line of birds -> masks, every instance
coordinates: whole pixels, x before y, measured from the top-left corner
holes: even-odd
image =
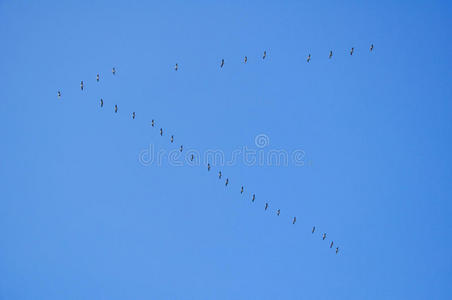
[[[223,176],[222,170],[218,171],[218,179],[221,180]],[[240,194],[243,194],[245,190],[245,186],[241,185],[240,190]],[[264,210],[267,211],[269,208],[269,203],[265,202]],[[251,200],[254,203],[256,199],[256,195],[252,193]],[[292,224],[295,224],[297,220],[297,216],[293,216],[292,220]],[[229,179],[228,176],[225,180],[225,186],[229,186]],[[276,216],[280,216],[281,212],[282,211],[278,208],[276,211]],[[211,167],[210,163],[207,163],[207,171],[209,172],[211,171]],[[153,118],[151,121],[151,126],[155,128],[155,121]],[[313,234],[314,234],[316,230],[316,226],[313,226],[311,232]],[[174,135],[171,135],[170,140],[171,143],[175,142],[174,141]],[[327,235],[328,234],[324,233],[322,235],[322,240],[326,239]],[[160,128],[160,136],[163,136],[163,128]],[[335,242],[331,241],[330,246],[330,248],[333,248],[334,243]],[[336,255],[339,251],[339,247],[336,247],[335,251]],[[191,153],[190,160],[193,161],[194,157],[193,153],[192,155]],[[183,145],[181,145],[180,148],[180,152],[184,151],[183,150]]]
[[[220,68],[223,68],[225,61],[226,60],[222,59],[220,64]],[[268,53],[264,50],[263,54],[262,59],[265,59]],[[355,49],[353,46],[350,50],[350,55],[353,55]],[[175,71],[178,71],[179,67],[178,63],[176,63],[174,67]],[[329,55],[329,59],[331,59],[333,55],[333,51],[331,50],[330,49]],[[307,58],[307,62],[309,63],[311,59],[311,54],[308,54]],[[374,48],[374,44],[371,44],[369,50],[371,52],[372,52]],[[80,85],[82,92],[84,88],[84,84],[82,80]],[[98,73],[96,76],[96,81],[99,82],[100,80],[100,76]],[[244,63],[246,64],[248,60],[247,56],[244,56]],[[115,75],[116,71],[114,67],[112,69],[112,74]],[[58,97],[61,97],[61,93],[62,92],[58,91]],[[103,107],[103,101],[101,98],[101,107]],[[115,112],[117,112],[117,108],[115,105]]]
[[[294,215],[290,222],[294,225],[298,219]],[[254,203],[256,199],[256,195],[252,194],[251,198],[251,202]],[[218,178],[221,180],[223,176],[221,169],[218,173]],[[270,203],[266,202],[264,208],[266,212],[269,208],[269,204]],[[85,90],[84,89],[84,83],[82,80],[80,84],[81,91]],[[156,124],[154,118],[151,121],[151,126],[154,128]],[[225,186],[229,186],[229,178],[225,178]],[[240,194],[244,194],[244,186],[242,185],[240,189]],[[209,162],[207,165],[207,171],[210,172],[211,170],[211,166]],[[280,217],[281,211],[279,208],[276,211],[276,215]],[[102,98],[100,100],[100,105],[101,109],[104,105],[104,102]],[[117,113],[118,111],[118,107],[116,103],[114,107],[114,112]],[[326,239],[327,235],[326,233],[322,233],[322,240]],[[113,66],[112,70],[112,74],[115,75],[117,70]],[[160,136],[163,136],[163,128],[159,128]],[[174,135],[171,135],[170,140],[171,143],[174,143]],[[96,76],[96,81],[99,82],[100,80],[100,76],[98,73]],[[313,235],[317,229],[313,226],[311,232]],[[135,119],[136,113],[132,111],[132,119]],[[179,151],[183,153],[183,145],[180,145]],[[339,250],[339,246],[335,248],[335,253],[338,254]],[[57,94],[59,99],[61,97],[61,92],[58,90]],[[312,57],[309,53],[307,60],[308,63]],[[263,54],[263,59],[265,59],[267,54],[265,50]],[[334,243],[332,240],[329,248],[333,248]],[[353,55],[354,49],[355,48],[351,48],[350,55]],[[223,67],[224,63],[224,59],[222,59],[220,67]],[[194,160],[194,156],[195,155],[191,154],[190,159],[192,161]],[[370,51],[372,51],[374,47],[373,43],[370,47]],[[333,57],[332,51],[330,51],[329,58]],[[176,62],[175,69],[177,72],[178,66]],[[246,64],[247,58],[245,55],[244,61]]]

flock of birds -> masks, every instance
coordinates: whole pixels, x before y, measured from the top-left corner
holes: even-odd
[[[294,215],[291,219],[291,223],[294,225],[298,219]],[[222,172],[218,170],[218,177],[220,181],[223,176]],[[251,202],[254,203],[256,199],[256,195],[252,194],[251,198]],[[84,89],[84,81],[82,80],[80,84],[81,91],[85,90]],[[264,208],[266,212],[269,208],[269,204],[270,203],[266,202]],[[151,121],[151,127],[155,127],[156,124],[154,118]],[[170,135],[170,142],[174,144],[174,135]],[[321,236],[324,241],[328,234],[324,232]],[[242,185],[240,189],[240,194],[244,194],[244,186]],[[118,107],[116,103],[114,106],[114,112],[117,113],[118,111]],[[211,166],[209,162],[207,165],[207,171],[210,172],[211,170]],[[279,208],[276,211],[276,215],[280,217],[281,211]],[[266,59],[267,54],[266,50],[263,53],[262,59]],[[100,105],[101,109],[104,105],[104,102],[102,98],[100,100]],[[229,178],[225,178],[225,186],[228,186],[229,182]],[[330,241],[329,248],[333,248],[334,244],[334,241]],[[220,68],[224,67],[224,59],[221,60]],[[100,81],[100,76],[98,73],[95,80],[98,82]],[[311,59],[311,54],[309,54],[307,58],[307,62],[309,63]],[[174,68],[176,72],[180,66],[176,63]],[[161,137],[164,135],[162,127],[159,131]],[[317,229],[313,226],[311,232],[313,235]],[[62,91],[58,90],[57,94],[59,99],[61,97],[61,92]],[[116,74],[116,70],[113,66],[112,70],[112,74],[115,75]],[[135,119],[136,113],[132,111],[132,119]],[[180,145],[179,151],[183,153],[183,145]],[[335,248],[335,253],[338,254],[339,250],[339,246]],[[354,51],[353,46],[350,51],[350,55],[353,55]],[[370,52],[372,52],[374,48],[373,43],[370,47]],[[329,54],[329,59],[331,59],[333,55],[332,50]],[[248,58],[245,55],[244,59],[244,63],[247,63]],[[194,161],[194,155],[192,154],[189,160]]]

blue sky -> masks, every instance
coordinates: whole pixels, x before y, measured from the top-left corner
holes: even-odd
[[[452,93],[451,86],[451,3],[446,1],[328,1],[244,2],[129,1],[123,4],[112,1],[4,1],[0,1],[0,116],[0,299],[449,299],[451,292],[452,269],[451,172]],[[301,164],[246,164],[240,159],[228,165],[214,165],[209,173],[202,160],[199,167],[186,161],[179,167],[167,154],[161,163],[143,163],[143,153],[177,150],[182,143],[186,154],[221,150],[227,158],[239,148],[267,154],[274,150],[303,153]],[[263,135],[268,139],[264,148],[257,148],[254,137]],[[338,256],[328,247],[331,240],[341,248]],[[221,182],[216,175],[219,170],[224,173]],[[80,80],[85,82],[84,92],[80,91]],[[104,98],[104,108],[99,107],[99,98]],[[297,224],[291,225],[292,216],[297,216]],[[157,131],[164,127],[163,138]],[[224,178],[231,180],[226,188]]]

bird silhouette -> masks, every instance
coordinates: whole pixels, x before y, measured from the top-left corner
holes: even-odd
[[[245,56],[244,58],[244,62],[246,65],[247,61],[247,56]]]
[[[222,175],[221,171],[219,171],[219,179],[221,179]]]
[[[338,254],[339,248],[340,247],[336,247],[336,254]]]
[[[280,209],[278,209],[277,212],[277,216],[281,215],[280,214]]]
[[[132,119],[135,119],[135,112],[133,112],[132,115]]]
[[[194,159],[194,155],[192,153],[191,155],[191,161],[195,160]]]
[[[220,67],[221,69],[224,65],[224,59],[222,59]]]
[[[174,139],[173,135],[172,135],[170,140],[171,142],[172,144],[174,140]]]
[[[183,150],[183,145],[181,145],[180,148],[180,152],[184,151]]]
[[[326,236],[326,233],[323,233],[322,239],[325,240]]]
[[[207,166],[208,171],[210,171],[211,167],[209,162]]]
[[[350,55],[353,55],[354,50],[353,46],[350,51]]]
[[[268,208],[268,203],[265,203],[265,210],[269,209]]]
[[[227,179],[226,177],[225,186],[227,186],[229,182],[228,177]]]
[[[174,68],[176,72],[178,69],[178,64],[176,63]]]
[[[242,195],[244,191],[244,187],[242,186],[241,186],[241,193]]]
[[[103,107],[103,100],[101,97],[100,102],[100,107]]]
[[[84,85],[82,80],[80,86],[82,91],[83,91]]]
[[[57,93],[59,99],[61,96],[61,92],[59,91]]]
[[[307,58],[307,62],[309,63],[311,59],[311,54],[309,54]]]
[[[112,74],[115,75],[116,71],[114,66],[112,69]]]
[[[375,45],[371,44],[370,49],[371,53],[373,50],[374,46]]]
[[[263,59],[267,58],[266,57],[266,51],[264,51],[263,55]]]
[[[333,241],[331,241],[330,248],[334,247],[333,246]]]
[[[293,223],[291,224],[295,224],[296,222],[296,217],[293,218]]]
[[[98,83],[99,81],[99,74],[97,74],[96,79]]]
[[[333,53],[330,49],[329,58],[331,59],[333,55]]]
[[[116,105],[115,105],[115,112],[116,114],[118,110],[118,106]]]
[[[160,128],[160,133],[161,137],[163,134],[163,130],[164,129]]]
[[[154,127],[154,123],[155,124],[153,119],[151,122],[151,126]]]
[[[255,194],[253,194],[252,197],[252,202],[256,201],[255,200]]]

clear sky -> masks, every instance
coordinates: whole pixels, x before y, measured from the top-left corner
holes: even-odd
[[[44,1],[0,0],[0,299],[412,299],[450,299],[452,276],[452,150],[451,27],[452,5],[450,1],[199,1]],[[288,157],[287,163],[250,162],[243,159],[243,150],[267,157],[277,151]],[[209,173],[204,156],[211,151],[224,155],[228,163],[214,163]],[[182,154],[195,153],[194,163],[176,155],[181,143],[184,147]],[[162,162],[150,161],[151,153],[163,152]]]

